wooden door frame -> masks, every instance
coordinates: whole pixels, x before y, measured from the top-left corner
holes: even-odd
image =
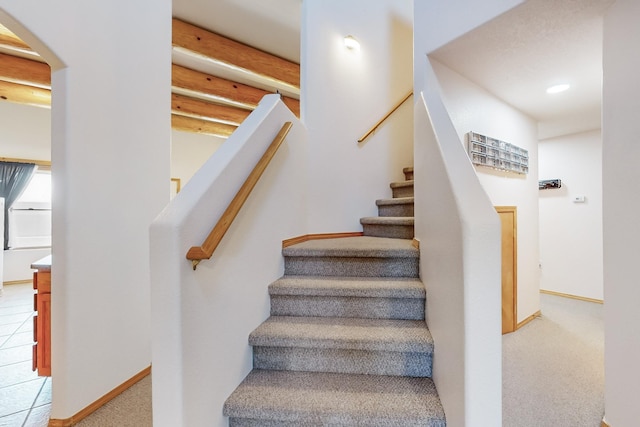
[[[509,213],[513,214],[513,225],[514,229],[513,240],[513,258],[512,262],[513,278],[513,323],[511,332],[516,331],[518,327],[517,312],[517,301],[518,303],[517,292],[518,285],[517,278],[517,258],[518,260],[517,252],[517,206],[495,206],[494,208],[498,214],[505,213]],[[501,272],[502,270],[502,255],[501,257]],[[501,290],[502,288],[502,282],[501,284]]]

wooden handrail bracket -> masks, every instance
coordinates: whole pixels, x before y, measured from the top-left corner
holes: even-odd
[[[382,118],[360,138],[356,142],[361,143],[377,130],[380,125],[385,121],[405,102],[413,95],[413,91],[411,91],[400,101]]]
[[[289,132],[292,126],[292,122],[286,122],[276,136],[261,158],[255,166],[245,181],[240,189],[205,240],[201,246],[197,246],[191,247],[187,253],[186,258],[192,262],[194,271],[201,260],[210,258],[224,236],[266,168]]]

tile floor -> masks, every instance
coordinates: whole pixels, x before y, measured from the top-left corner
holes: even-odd
[[[51,379],[46,377],[39,377],[32,370],[33,318],[33,289],[31,283],[14,285],[5,285],[0,296],[0,427],[42,427],[47,426],[49,417],[51,400]]]

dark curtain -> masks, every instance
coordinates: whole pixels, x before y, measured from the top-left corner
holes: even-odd
[[[8,234],[9,230],[8,213],[9,209],[24,190],[31,179],[35,171],[35,164],[10,162],[0,162],[0,197],[5,198],[4,215],[4,238],[3,243],[4,249],[8,249]]]

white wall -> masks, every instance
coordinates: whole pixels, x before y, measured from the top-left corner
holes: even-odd
[[[540,255],[541,265],[540,288],[546,290],[602,300],[603,296],[602,211],[602,136],[599,130],[544,140],[539,143],[538,153],[539,179],[561,179],[563,186],[559,189],[539,190],[540,233]],[[585,203],[574,203],[573,199],[578,196],[585,197]]]
[[[182,187],[188,182],[195,173],[220,146],[226,139],[213,136],[172,130],[171,151],[171,178],[180,178]]]
[[[638,400],[640,392],[640,312],[637,305],[640,300],[640,287],[638,283],[638,261],[640,257],[640,228],[638,224],[638,211],[640,207],[640,192],[638,188],[640,173],[637,162],[640,157],[640,146],[637,142],[637,137],[640,133],[640,88],[638,84],[637,71],[640,66],[640,59],[637,48],[640,44],[640,3],[635,0],[617,0],[608,11],[604,19],[603,77],[603,205],[605,330],[605,405],[606,419],[611,427],[621,427],[637,425],[640,415]]]
[[[302,118],[309,131],[310,160],[309,164],[310,192],[314,197],[310,202],[310,221],[311,233],[354,231],[361,231],[360,217],[377,215],[375,199],[391,197],[390,182],[404,180],[401,168],[413,165],[412,141],[413,137],[411,101],[407,101],[375,134],[360,145],[356,141],[412,89],[412,0],[381,0],[373,2],[352,0],[303,1],[301,69],[301,82]],[[343,46],[343,37],[353,35],[362,44],[359,52],[350,51]]]
[[[47,161],[51,159],[51,109],[44,108],[7,102],[0,102],[0,141],[0,157],[16,158]]]
[[[51,254],[51,248],[39,248],[35,249],[26,249],[4,250],[4,273],[3,282],[9,282],[31,280],[34,272],[30,267],[32,263],[50,254]]]
[[[517,145],[528,150],[530,169],[526,175],[497,171],[493,169],[477,166],[476,171],[482,185],[495,206],[517,206],[517,256],[518,284],[517,293],[518,301],[517,312],[518,322],[540,310],[539,283],[539,242],[538,175],[537,170],[538,156],[537,125],[535,121],[492,95],[459,74],[443,65],[433,61],[444,95],[447,108],[461,141],[466,142],[466,132],[472,131]]]
[[[53,191],[52,348],[53,396],[51,416],[55,419],[67,419],[151,364],[148,225],[169,199],[170,87],[171,1],[53,1],[49,2],[0,0],[0,20],[37,51],[52,65],[52,157]]]

